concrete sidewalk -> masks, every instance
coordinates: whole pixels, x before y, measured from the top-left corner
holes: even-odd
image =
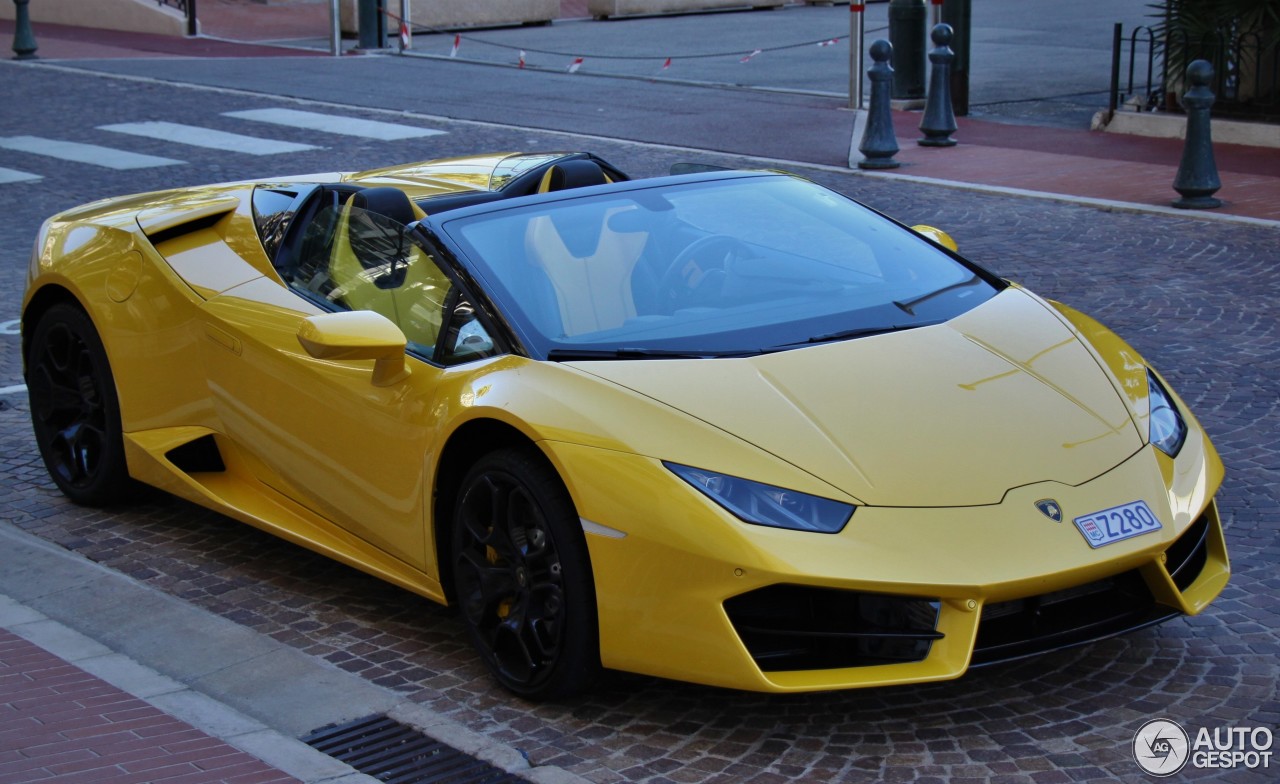
[[[297,781],[306,784],[376,784],[377,780],[296,740],[323,726],[383,714],[433,739],[536,784],[583,784],[583,780],[553,765],[534,768],[513,748],[472,732],[398,694],[28,534],[0,522],[0,781],[13,784],[46,780],[95,784],[214,784],[262,784]]]
[[[959,118],[955,148],[918,147],[920,112],[894,112],[894,125],[901,151],[894,157],[904,165],[886,177],[916,176],[947,184],[1058,198],[1062,200],[1125,209],[1172,210],[1171,202],[1179,196],[1172,188],[1184,145],[1181,140],[1119,135],[1068,129],[1029,127]],[[1224,207],[1199,213],[1280,221],[1280,149],[1217,144],[1214,153],[1222,188],[1216,195],[1224,201]]]

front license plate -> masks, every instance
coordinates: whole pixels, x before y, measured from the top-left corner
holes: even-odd
[[[1136,501],[1074,518],[1074,523],[1092,548],[1096,548],[1161,529],[1161,524],[1144,501]]]

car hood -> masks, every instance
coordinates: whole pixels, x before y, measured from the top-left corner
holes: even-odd
[[[871,506],[968,506],[999,503],[1008,489],[1048,479],[1076,486],[1112,468],[1141,448],[1144,442],[1123,399],[1089,351],[1042,301],[1012,286],[977,308],[944,324],[742,359],[623,361],[573,363],[581,370],[657,400],[730,433],[814,475]]]

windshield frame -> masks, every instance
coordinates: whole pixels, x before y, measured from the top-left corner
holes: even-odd
[[[674,186],[752,179],[789,178],[812,184],[903,232],[972,274],[973,278],[989,286],[993,297],[1010,284],[999,276],[887,215],[846,195],[785,172],[732,170],[635,180],[520,197],[460,208],[422,219],[421,227],[437,245],[445,247],[450,261],[465,273],[474,290],[484,291],[491,317],[498,314],[514,343],[529,357],[545,361],[572,357],[586,359],[628,359],[713,357],[738,357],[800,348],[835,339],[856,339],[862,333],[873,334],[933,325],[941,321],[922,319],[917,323],[870,330],[850,329],[848,337],[835,335],[832,330],[817,329],[809,341],[782,341],[754,346],[747,350],[699,350],[655,346],[650,349],[618,343],[610,347],[561,342],[539,330],[518,303],[518,297],[500,281],[495,281],[497,270],[482,259],[478,262],[472,257],[481,255],[456,236],[459,227],[478,217],[503,213],[550,202],[568,202],[608,194],[668,189]]]

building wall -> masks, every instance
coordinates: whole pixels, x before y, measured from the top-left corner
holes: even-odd
[[[154,0],[31,0],[28,6],[28,14],[33,24],[44,23],[68,25],[92,28],[180,36],[186,35],[186,20],[183,14],[167,6],[161,6]],[[14,20],[16,5],[9,0],[0,1],[0,19]]]

